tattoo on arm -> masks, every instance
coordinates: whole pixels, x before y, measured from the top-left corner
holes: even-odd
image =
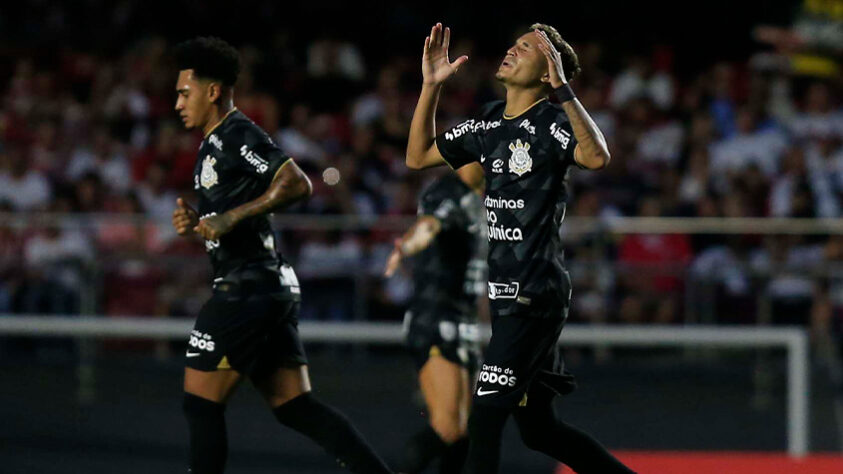
[[[228,211],[235,223],[250,217],[269,213],[287,206],[309,195],[312,191],[312,185],[309,179],[294,162],[290,159],[280,167],[266,192],[256,199]]]
[[[604,135],[577,98],[562,103],[562,106],[568,117],[575,136],[578,142],[575,151],[575,160],[582,165],[590,169],[597,169],[605,167],[610,160],[610,156]]]

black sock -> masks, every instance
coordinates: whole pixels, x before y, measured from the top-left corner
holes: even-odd
[[[468,437],[464,437],[449,445],[443,454],[439,470],[440,474],[461,474],[466,461],[469,447],[469,441]]]
[[[633,472],[619,461],[599,442],[586,433],[558,419],[552,404],[549,400],[541,403],[530,403],[525,407],[520,407],[515,410],[514,417],[518,425],[522,439],[528,447],[546,454],[567,465],[578,474],[596,473],[603,474],[629,474]]]
[[[419,473],[425,469],[433,460],[443,454],[447,450],[448,446],[439,436],[430,425],[426,426],[410,438],[405,445],[404,457],[401,462],[399,471],[403,473],[414,474]]]
[[[274,413],[279,422],[310,438],[325,449],[330,454],[335,457],[340,465],[355,473],[374,474],[392,474],[386,465],[377,455],[346,417],[331,407],[320,402],[309,393],[305,393],[274,409]]]
[[[183,409],[188,422],[190,441],[190,468],[188,472],[192,474],[222,474],[224,469],[227,457],[227,438],[224,414],[225,404],[217,403],[185,392],[183,404]]]
[[[510,409],[475,404],[470,415],[468,428],[470,441],[467,464],[467,474],[498,474],[502,432],[507,419],[510,413]]]

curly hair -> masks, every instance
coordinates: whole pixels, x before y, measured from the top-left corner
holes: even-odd
[[[179,70],[193,69],[195,75],[201,78],[221,81],[224,86],[232,86],[236,83],[240,70],[239,52],[226,41],[216,37],[198,37],[178,44],[175,48],[174,54]]]
[[[581,71],[581,69],[577,55],[569,43],[566,42],[555,28],[549,25],[540,23],[535,23],[529,27],[531,31],[539,30],[544,32],[548,37],[560,54],[566,78],[569,81],[576,77]]]

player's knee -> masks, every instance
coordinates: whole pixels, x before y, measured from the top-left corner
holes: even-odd
[[[548,426],[548,420],[543,420],[526,413],[517,413],[515,417],[516,421],[522,441],[529,448],[538,451],[545,451],[548,447],[548,443],[553,441],[553,437]]]
[[[439,437],[447,444],[451,444],[466,436],[467,428],[465,424],[460,422],[459,415],[455,413],[431,417],[430,424]]]
[[[188,420],[215,418],[223,417],[226,405],[222,403],[219,403],[185,392],[182,407],[184,413]]]

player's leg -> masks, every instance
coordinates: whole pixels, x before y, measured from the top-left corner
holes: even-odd
[[[240,380],[240,374],[232,370],[202,371],[187,367],[184,376],[184,393],[183,410],[188,423],[189,432],[190,474],[218,474],[223,473],[227,457],[227,437],[224,413],[227,399],[233,392]]]
[[[420,472],[436,458],[441,456],[453,445],[465,437],[466,431],[468,405],[465,401],[468,397],[468,370],[438,354],[438,347],[433,346],[437,353],[432,354],[423,365],[419,373],[419,383],[427,409],[429,424],[409,439],[405,447],[405,452],[400,471],[411,474]]]
[[[442,456],[439,470],[440,474],[462,474],[467,458],[469,446],[469,442],[467,430],[468,416],[470,412],[472,395],[473,379],[473,372],[464,368],[464,381],[461,386],[459,402],[461,417],[461,422],[464,432],[463,436],[448,446],[445,452]],[[477,357],[479,360],[479,353]]]
[[[230,338],[230,331],[236,304],[222,296],[216,294],[202,307],[190,337],[187,351],[185,355],[184,394],[183,409],[188,423],[190,452],[190,474],[217,474],[223,472],[227,456],[227,439],[224,413],[227,399],[233,392],[241,379],[240,373],[232,369],[228,362],[227,351],[227,344]]]
[[[619,461],[599,442],[583,431],[560,420],[555,412],[552,402],[553,395],[548,392],[541,394],[531,390],[524,406],[520,406],[514,410],[514,417],[525,445],[532,449],[546,454],[565,464],[579,474],[608,474],[621,473],[628,474],[633,472]]]
[[[549,351],[555,345],[562,326],[562,319],[514,316],[499,316],[493,319],[493,334],[485,353],[483,364],[477,380],[468,427],[470,442],[468,458],[468,473],[495,474],[499,469],[501,438],[504,426],[510,414],[521,401]]]
[[[302,365],[294,368],[283,367],[266,376],[252,378],[255,385],[269,404],[277,420],[282,424],[308,437],[321,446],[343,466],[356,473],[379,474],[391,472],[347,418],[332,407],[320,401],[311,394],[307,365]]]
[[[341,464],[353,472],[378,474],[391,472],[345,416],[333,408],[321,402],[312,394],[305,353],[297,328],[299,303],[265,298],[256,302],[256,309],[261,308],[271,314],[273,323],[268,335],[261,345],[256,362],[249,371],[250,377],[271,408],[277,420],[282,424],[308,437],[321,446]]]

